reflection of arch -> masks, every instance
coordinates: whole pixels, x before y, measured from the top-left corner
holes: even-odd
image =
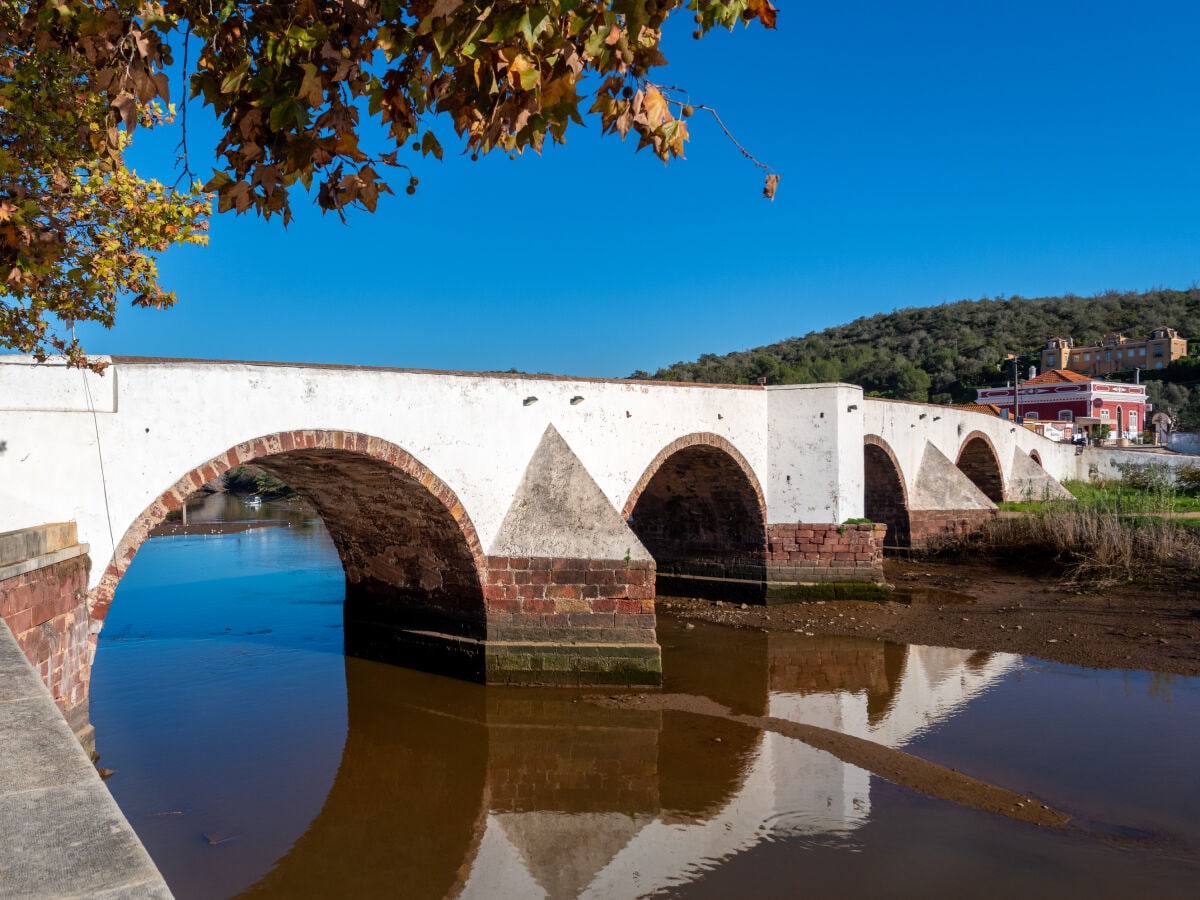
[[[751,467],[738,450],[724,438],[708,433],[696,433],[679,438],[661,451],[649,465],[626,502],[622,514],[656,562],[658,588],[664,593],[676,591],[690,595],[713,593],[728,597],[732,589],[746,589],[749,581],[760,591],[765,575],[766,528],[764,495]]]
[[[884,440],[872,433],[864,437],[864,515],[871,521],[885,523],[888,527],[886,541],[890,547],[907,547],[911,545],[911,539],[907,492],[902,472],[893,452]]]
[[[438,625],[460,633],[483,633],[483,603],[479,580],[484,558],[476,530],[454,492],[408,452],[382,439],[350,432],[309,430],[277,433],[245,441],[191,470],[147,507],[124,534],[101,580],[88,601],[91,618],[104,619],[120,579],[150,531],[191,494],[230,468],[253,463],[270,471],[313,502],[331,534],[345,569],[349,592],[401,594],[435,611]]]
[[[488,731],[483,687],[346,657],[347,738],[338,772],[320,811],[285,856],[241,896],[249,897],[432,897],[457,896],[475,858],[487,818]]]
[[[1039,466],[1043,465],[1041,458],[1037,450],[1031,450],[1029,454],[1030,458]]]
[[[956,463],[957,467],[995,504],[1004,500],[1004,487],[999,458],[991,441],[985,434],[979,431],[974,431],[967,436],[962,445]]]

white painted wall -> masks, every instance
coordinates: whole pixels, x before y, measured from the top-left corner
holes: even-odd
[[[839,523],[863,516],[864,470],[863,443],[863,397],[861,387],[842,384],[772,386],[767,389],[767,423],[769,478],[764,484],[769,522]]]
[[[1047,473],[1057,480],[1079,477],[1080,463],[1073,445],[1056,443],[1014,423],[988,414],[920,403],[864,398],[863,434],[874,434],[886,442],[895,454],[910,493],[918,471],[927,440],[953,462],[957,461],[961,448],[972,433],[981,432],[989,438],[997,451],[1005,485],[1012,479],[1015,450],[1027,455],[1036,450]]]
[[[249,439],[278,432],[309,429],[340,430],[375,436],[405,449],[455,491],[474,525],[485,549],[489,548],[528,463],[547,426],[553,424],[618,511],[655,457],[676,439],[699,431],[720,434],[742,453],[764,489],[768,522],[840,522],[863,515],[863,435],[876,433],[892,447],[910,484],[928,439],[953,461],[967,435],[976,430],[987,433],[999,450],[1007,481],[1016,451],[1038,450],[1047,471],[1056,478],[1087,476],[1087,461],[1070,448],[993,417],[942,407],[864,398],[860,388],[841,384],[780,386],[765,389],[276,364],[116,360],[102,377],[57,365],[33,365],[28,357],[0,356],[0,522],[0,532],[53,521],[77,521],[81,541],[92,545],[94,584],[129,525],[161,494],[192,469]]]
[[[0,438],[8,447],[0,457],[0,532],[49,521],[77,521],[81,540],[93,546],[93,582],[98,580],[114,544],[149,504],[190,470],[245,440],[276,432],[307,429],[345,430],[380,437],[408,451],[457,493],[487,550],[509,505],[526,466],[547,426],[552,423],[583,463],[616,510],[620,510],[648,466],[665,446],[691,432],[713,432],[727,439],[741,452],[767,490],[767,393],[758,389],[280,365],[191,362],[115,362],[102,379],[59,367],[32,367],[22,358],[0,357]]]

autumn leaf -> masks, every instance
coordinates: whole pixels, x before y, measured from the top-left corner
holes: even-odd
[[[762,23],[765,28],[772,29],[776,28],[777,8],[768,0],[747,0],[746,9],[753,17],[757,17]]]
[[[653,86],[648,86],[645,92],[643,107],[647,121],[652,128],[660,125],[671,117],[667,100],[658,89]]]

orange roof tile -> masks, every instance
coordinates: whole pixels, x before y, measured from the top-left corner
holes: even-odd
[[[1066,383],[1078,383],[1089,382],[1096,379],[1067,370],[1059,369],[1052,369],[1021,383],[1024,385],[1032,385]]]
[[[952,408],[968,411],[978,412],[998,416],[1002,413],[1000,407],[994,404],[955,404]]]

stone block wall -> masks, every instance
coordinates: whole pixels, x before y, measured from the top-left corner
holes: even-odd
[[[661,677],[661,659],[655,635],[654,591],[656,578],[652,561],[595,560],[552,557],[487,556],[483,587],[487,616],[487,682],[610,683],[657,684]]]
[[[914,510],[909,512],[911,546],[915,548],[927,548],[962,536],[978,529],[998,516],[997,509],[976,509],[974,510]]]
[[[789,587],[836,584],[882,585],[884,580],[882,567],[884,538],[888,527],[881,523],[836,524],[832,523],[783,523],[768,525],[767,570],[767,600],[799,599]]]
[[[90,559],[85,554],[76,556],[0,580],[0,614],[8,625],[22,650],[49,689],[54,700],[77,736],[89,751],[94,747],[93,731],[88,718],[88,692],[92,656],[86,600]]]

